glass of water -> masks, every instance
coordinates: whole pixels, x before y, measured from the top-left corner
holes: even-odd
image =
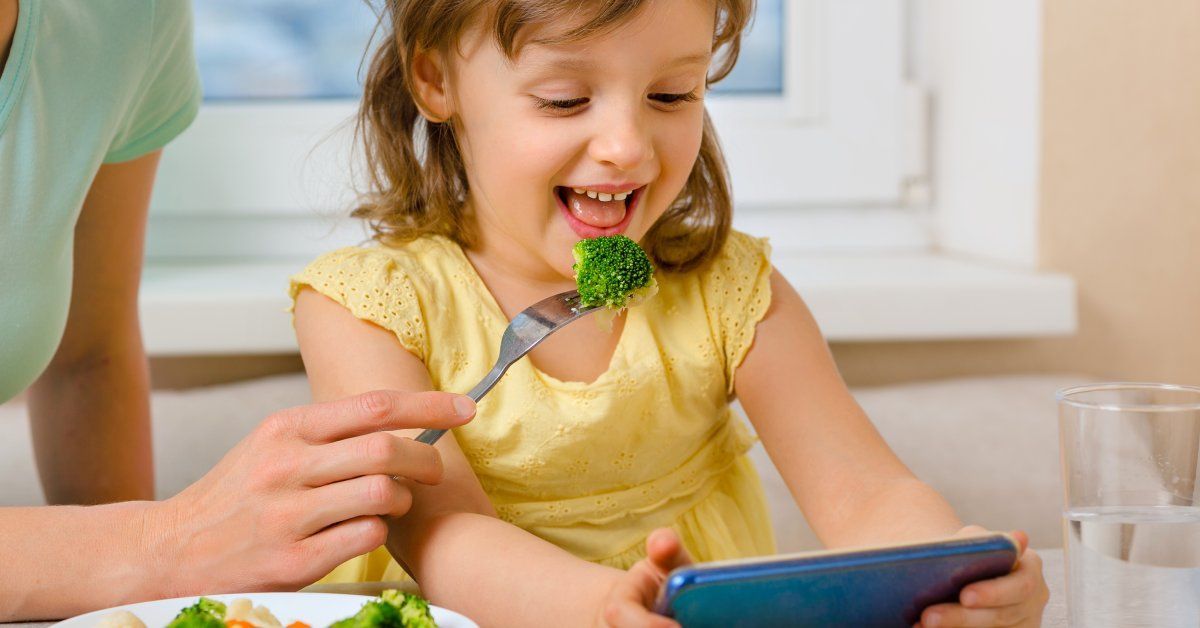
[[[1064,530],[1067,559],[1068,608],[1071,626],[1092,628],[1115,627],[1200,627],[1200,498],[1197,463],[1200,459],[1200,388],[1159,384],[1115,383],[1075,387],[1058,392],[1061,457],[1065,499]]]

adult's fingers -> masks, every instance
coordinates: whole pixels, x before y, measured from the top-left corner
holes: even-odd
[[[442,461],[436,449],[432,446],[386,432],[376,432],[321,445],[307,449],[310,462],[306,465],[303,480],[308,486],[316,487],[356,477],[368,475],[379,475],[403,477],[424,484],[438,484],[443,476]]]
[[[298,542],[296,555],[299,563],[292,568],[299,574],[304,574],[304,578],[296,578],[307,583],[326,575],[336,567],[353,557],[366,553],[384,544],[387,537],[387,526],[381,518],[376,516],[361,516],[337,523],[313,535]]]
[[[475,414],[475,404],[469,397],[441,392],[408,392],[377,390],[335,401],[292,408],[273,416],[272,420],[311,443],[325,443],[377,431],[417,428],[449,429],[467,422]]]
[[[401,516],[407,513],[412,503],[412,494],[407,486],[385,475],[370,475],[347,480],[305,491],[298,501],[299,512],[295,514],[300,534],[307,536],[334,524],[366,515],[380,515]]]

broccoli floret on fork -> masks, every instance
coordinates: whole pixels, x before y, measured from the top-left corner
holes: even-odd
[[[657,284],[653,275],[654,269],[647,255],[637,243],[624,235],[613,235],[579,241],[572,249],[576,262],[573,266],[581,304],[585,306],[604,306],[614,310],[620,310],[643,301],[657,292]]]

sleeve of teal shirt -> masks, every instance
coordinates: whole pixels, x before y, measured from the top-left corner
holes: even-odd
[[[105,163],[128,161],[160,149],[185,130],[195,118],[199,108],[202,93],[193,47],[191,0],[152,0],[154,15],[146,70],[130,108],[104,159]]]

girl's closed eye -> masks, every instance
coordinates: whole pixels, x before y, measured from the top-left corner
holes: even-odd
[[[588,103],[590,99],[586,97],[582,97],[562,99],[547,99],[536,96],[533,96],[537,108],[543,110],[558,110],[563,111],[576,109]]]
[[[533,96],[537,109],[561,113],[578,109],[589,103],[591,99],[586,97],[558,99],[551,99]],[[684,104],[699,101],[701,96],[694,90],[689,92],[677,93],[652,93],[648,95],[648,99],[656,103],[662,108],[674,109],[680,107]]]
[[[684,104],[698,101],[701,98],[695,89],[689,92],[679,93],[651,93],[648,98],[661,104],[674,108],[680,107]]]

